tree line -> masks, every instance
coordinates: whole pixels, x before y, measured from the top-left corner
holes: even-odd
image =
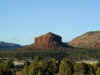
[[[22,71],[22,75],[100,75],[100,63],[91,65],[90,64],[82,63],[75,63],[67,59],[64,59],[60,61],[56,61],[55,59],[51,59],[47,60],[41,59],[43,60],[35,60],[30,64],[25,64],[25,66],[23,70]]]
[[[82,63],[78,63],[72,62],[72,61],[65,58],[61,60],[57,60],[53,58],[43,59],[45,58],[37,58],[32,61],[34,62],[29,63],[31,62],[26,62],[24,66],[24,67],[21,72],[22,72],[22,75],[100,75],[100,63],[89,65],[91,64]],[[0,75],[16,75],[16,71],[17,71],[13,63],[11,62],[13,61],[8,61],[4,63],[1,63],[0,66]]]
[[[4,63],[0,63],[0,75],[16,75],[15,67],[14,66],[12,62],[13,61],[7,61]]]

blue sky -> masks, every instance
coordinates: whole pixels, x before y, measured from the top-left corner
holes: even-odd
[[[26,44],[30,44],[34,42],[34,38],[37,36],[44,34],[48,32],[52,32],[57,33],[57,34],[62,36],[64,42],[67,42],[71,40],[77,36],[78,36],[88,31],[91,31],[100,30],[100,0],[0,0],[0,41],[2,41],[16,43],[24,45]]]

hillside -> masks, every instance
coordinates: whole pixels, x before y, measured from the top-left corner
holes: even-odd
[[[69,41],[69,45],[73,46],[73,47],[86,48],[100,48],[100,31],[90,31],[92,32],[88,32],[78,37],[77,37],[70,42]]]
[[[19,48],[22,48],[22,46],[17,44],[5,42],[0,42],[0,50],[7,50]]]

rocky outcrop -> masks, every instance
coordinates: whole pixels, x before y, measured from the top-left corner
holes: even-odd
[[[90,31],[92,32],[88,32],[84,34],[83,35],[78,37],[74,39],[70,42],[69,41],[69,45],[73,46],[73,47],[86,48],[100,48],[100,31]]]
[[[62,41],[62,37],[53,33],[50,32],[46,34],[39,37],[36,37],[35,40],[34,46],[35,48],[44,49],[53,49],[65,47],[64,43]],[[67,45],[66,46],[67,48]]]
[[[35,41],[32,45],[26,46],[23,48],[21,49],[24,50],[50,50],[48,49],[52,50],[50,49],[55,50],[64,50],[68,48],[70,48],[70,47],[67,43],[63,43],[62,41],[62,37],[51,32],[50,32],[46,33],[46,34],[35,38]]]

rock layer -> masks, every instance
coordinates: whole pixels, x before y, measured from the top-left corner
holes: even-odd
[[[53,33],[50,32],[46,34],[39,37],[36,37],[35,40],[34,47],[36,48],[45,49],[49,49],[60,48],[64,46],[62,42],[62,40],[61,36],[57,35]]]
[[[74,39],[70,42],[69,41],[69,45],[73,46],[73,47],[86,48],[100,48],[100,31],[90,31],[92,32],[88,32],[84,34],[83,35],[78,37]]]

